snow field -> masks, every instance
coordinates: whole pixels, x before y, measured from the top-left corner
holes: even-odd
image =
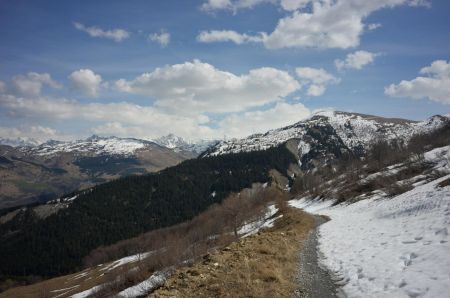
[[[340,205],[332,207],[330,201],[308,201],[304,199],[291,201],[290,205],[298,208],[302,208],[309,212],[327,215],[332,220],[319,227],[319,252],[322,257],[320,261],[335,276],[345,293],[350,297],[449,297],[450,289],[450,244],[449,240],[450,218],[450,187],[437,187],[438,183],[450,177],[449,175],[417,187],[412,190],[390,199],[372,198],[348,205]]]

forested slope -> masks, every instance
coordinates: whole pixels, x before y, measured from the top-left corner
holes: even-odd
[[[135,236],[145,231],[168,226],[188,220],[214,203],[221,202],[230,192],[240,190],[256,182],[266,182],[270,180],[269,169],[276,169],[280,172],[285,173],[290,164],[296,162],[294,155],[283,145],[263,151],[224,155],[220,156],[189,160],[158,173],[141,176],[131,176],[103,184],[78,194],[77,198],[65,209],[44,219],[38,219],[33,212],[29,210],[18,213],[14,219],[0,226],[0,261],[2,265],[0,269],[3,276],[25,276],[30,275],[51,276],[69,272],[79,268],[83,258],[93,249],[102,245],[106,245]]]

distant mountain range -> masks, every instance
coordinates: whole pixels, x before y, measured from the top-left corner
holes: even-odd
[[[70,152],[83,154],[104,155],[118,155],[129,156],[134,154],[138,151],[156,144],[172,150],[176,152],[183,152],[186,154],[192,153],[194,155],[200,154],[213,144],[219,142],[215,140],[200,140],[196,142],[187,141],[180,137],[173,134],[169,134],[158,138],[154,140],[147,140],[134,138],[104,137],[93,135],[85,139],[72,141],[68,141],[50,140],[43,143],[31,138],[4,138],[0,137],[0,145],[5,145],[15,147],[28,154],[44,155],[48,156],[65,152]]]
[[[393,118],[388,118],[345,112],[324,111],[318,113],[307,119],[286,127],[272,130],[262,134],[255,134],[245,138],[222,141],[209,141],[189,142],[180,137],[170,134],[152,141],[133,138],[101,137],[94,135],[86,139],[66,142],[53,140],[40,144],[31,139],[0,139],[0,181],[0,209],[37,201],[46,201],[77,189],[84,189],[103,182],[132,174],[145,174],[175,165],[184,160],[199,156],[203,157],[234,153],[264,150],[288,142],[288,147],[297,157],[302,170],[314,168],[318,163],[337,158],[346,153],[363,155],[373,142],[379,139],[388,140],[396,139],[407,142],[414,134],[428,132],[450,123],[449,117],[436,115],[422,122]]]
[[[197,155],[203,152],[211,146],[219,142],[218,140],[200,140],[196,142],[189,142],[184,140],[184,139],[173,134],[169,134],[169,135],[158,138],[153,141],[158,144],[167,148],[175,150],[177,152],[183,151],[187,152],[191,152],[197,154]]]
[[[192,159],[198,151],[189,151],[185,148],[196,148],[171,134],[154,142],[128,138],[104,137],[93,136],[85,140],[69,142],[52,141],[36,146],[0,146],[0,192],[3,206],[18,206],[19,197],[22,203],[40,199],[48,203],[31,207],[2,210],[0,217],[0,230],[4,231],[0,242],[0,255],[5,256],[1,261],[5,273],[16,275],[38,274],[48,276],[69,272],[78,268],[86,255],[94,248],[115,243],[151,230],[177,224],[192,218],[214,203],[219,203],[232,192],[238,192],[257,183],[273,183],[284,188],[313,169],[325,169],[322,165],[332,165],[331,161],[338,161],[347,154],[363,157],[377,140],[395,140],[408,142],[413,135],[450,127],[450,119],[445,116],[434,116],[422,122],[341,112],[321,112],[290,126],[243,138],[212,143],[198,158]],[[133,176],[129,174],[142,174],[166,168],[155,174]]]
[[[202,142],[198,145],[186,142],[181,138],[171,135],[160,139],[156,142],[132,138],[102,137],[93,135],[87,139],[67,142],[52,140],[40,144],[30,139],[0,139],[0,209],[40,201],[45,201],[56,198],[65,193],[90,187],[96,184],[132,174],[143,174],[157,171],[167,167],[175,165],[184,160],[198,156],[201,150],[207,146],[209,142]]]

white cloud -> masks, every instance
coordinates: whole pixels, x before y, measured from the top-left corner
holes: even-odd
[[[200,6],[201,10],[208,12],[212,12],[218,10],[229,10],[235,12],[241,9],[247,9],[252,8],[260,4],[267,3],[275,3],[279,0],[208,0]]]
[[[420,0],[308,0],[303,1],[299,0],[286,0],[272,1],[254,0],[247,1],[243,0],[235,1],[212,1],[210,0],[201,7],[205,10],[217,10],[224,9],[236,11],[241,8],[251,8],[258,4],[267,2],[270,3],[279,4],[282,9],[294,11],[291,15],[281,18],[272,33],[259,34],[264,37],[258,41],[264,43],[265,47],[271,49],[303,47],[322,48],[338,48],[345,49],[355,47],[359,45],[361,36],[364,32],[366,26],[363,22],[370,14],[378,10],[386,8],[390,8],[401,5],[418,6],[429,6],[430,1]],[[232,39],[227,40],[236,42]]]
[[[42,73],[30,72],[25,75],[18,75],[12,78],[12,84],[14,89],[18,94],[26,96],[36,96],[40,94],[43,86],[46,85],[52,88],[58,89],[62,87],[61,85],[52,79],[48,73]]]
[[[227,10],[232,11],[235,13],[241,9],[249,9],[253,8],[258,5],[268,3],[278,5],[283,9],[287,11],[291,11],[305,7],[311,0],[208,0],[200,6],[201,10],[209,12],[221,10]]]
[[[127,31],[123,29],[104,30],[98,27],[94,26],[88,27],[80,23],[76,22],[74,22],[74,27],[79,30],[87,33],[92,37],[97,37],[110,39],[115,41],[116,42],[120,42],[128,38],[131,34]]]
[[[308,3],[311,1],[309,0],[280,0],[280,4],[283,9],[289,11],[293,11],[299,9],[301,9],[308,5]]]
[[[299,103],[295,104],[289,104],[285,102],[278,102],[273,108],[263,111],[258,111],[246,112],[242,114],[233,114],[228,116],[219,123],[219,131],[224,135],[236,137],[244,137],[251,134],[265,132],[268,130],[285,126],[292,124],[310,116],[310,111],[303,105]]]
[[[208,31],[201,31],[197,37],[197,41],[205,43],[220,42],[233,42],[237,44],[241,44],[251,42],[261,42],[264,38],[263,34],[253,36],[245,34],[241,34],[235,31],[229,30],[212,30]]]
[[[417,77],[411,81],[403,80],[398,84],[392,84],[385,88],[385,94],[394,97],[402,97],[414,99],[420,99],[427,98],[431,100],[445,104],[450,104],[450,62],[443,60],[436,60],[431,65],[421,69],[420,74],[425,75]]]
[[[208,126],[210,120],[207,116],[200,114],[196,116],[186,116],[171,114],[150,106],[143,106],[125,102],[115,103],[84,103],[63,98],[38,97],[33,99],[16,97],[12,95],[0,95],[0,110],[16,117],[21,117],[26,121],[48,121],[57,122],[80,121],[91,124],[93,128],[89,132],[101,135],[112,135],[126,137],[134,137],[150,139],[171,133],[190,139],[207,138],[219,138],[225,135],[233,137],[242,137],[257,132],[261,132],[278,127],[289,125],[309,116],[309,110],[301,104],[288,104],[284,102],[279,102],[272,108],[266,110],[246,112],[237,114],[229,114],[222,120],[218,122],[216,128]],[[68,138],[55,130],[36,125],[35,128],[31,129],[5,133],[0,130],[0,135],[7,136],[28,136],[42,140]]]
[[[27,125],[23,125],[19,127],[4,127],[0,126],[0,137],[7,139],[31,139],[36,141],[40,143],[46,141],[50,139],[55,139],[62,140],[67,139],[68,136],[61,133],[55,129],[38,125],[33,125],[29,126]]]
[[[95,74],[92,70],[88,69],[81,69],[71,73],[68,78],[72,83],[73,87],[78,90],[89,96],[93,97],[97,97],[99,91],[101,86],[102,80],[101,76],[99,74]]]
[[[377,29],[383,26],[381,25],[383,24],[377,23],[371,23],[373,24],[368,24],[367,26],[368,30],[372,31]]]
[[[235,112],[277,101],[300,88],[299,83],[285,71],[267,67],[250,70],[248,74],[238,75],[220,70],[209,64],[195,59],[193,62],[186,62],[182,64],[170,65],[156,69],[152,72],[143,74],[131,81],[120,80],[115,83],[117,89],[125,92],[145,95],[155,99],[155,103],[158,107],[184,114],[197,114],[206,112],[217,113]]]
[[[326,90],[327,85],[332,84],[336,84],[340,82],[340,80],[323,69],[321,67],[320,69],[308,67],[300,67],[296,69],[296,73],[299,78],[302,85],[308,86],[307,95],[312,96],[319,96],[323,95]]]
[[[404,4],[412,4],[411,0],[383,0],[379,1],[367,0],[339,0],[335,1],[325,0],[311,0],[312,7],[312,11],[295,11],[292,15],[279,20],[278,24],[275,29],[267,38],[264,43],[266,47],[274,49],[289,47],[343,48],[344,49],[358,46],[360,41],[360,37],[364,31],[364,27],[363,20],[373,12],[381,9]]]
[[[162,47],[166,47],[170,42],[171,37],[170,33],[167,32],[163,30],[158,34],[159,33],[154,33],[149,35],[149,40],[155,42],[159,43]]]
[[[167,113],[151,106],[146,106],[138,105],[126,102],[110,103],[82,103],[77,101],[64,98],[53,98],[47,97],[25,98],[17,97],[13,95],[0,95],[0,111],[4,112],[8,115],[16,118],[21,117],[29,121],[64,121],[71,120],[82,121],[87,123],[98,124],[97,131],[108,128],[111,129],[111,125],[105,125],[109,123],[119,122],[126,129],[137,131],[138,127],[142,132],[142,135],[135,135],[139,137],[154,138],[172,132],[183,137],[194,138],[200,136],[210,137],[214,135],[214,131],[206,125],[209,119],[205,116],[199,115],[196,117],[185,116]]]
[[[348,54],[344,60],[337,59],[335,60],[335,64],[338,70],[349,69],[355,69],[359,70],[363,68],[365,66],[369,64],[374,62],[375,58],[375,57],[379,56],[379,54],[373,53],[366,51],[356,51],[356,52]]]

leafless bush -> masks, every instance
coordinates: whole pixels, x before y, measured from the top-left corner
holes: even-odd
[[[91,266],[120,258],[127,255],[152,251],[152,255],[142,260],[137,264],[133,264],[133,271],[126,267],[121,271],[115,273],[111,271],[105,286],[96,293],[96,297],[107,297],[123,289],[146,279],[155,271],[172,266],[176,266],[187,260],[194,260],[208,253],[211,249],[227,245],[238,238],[238,230],[245,222],[263,218],[265,213],[268,202],[277,202],[280,209],[286,202],[286,195],[280,190],[273,187],[259,187],[250,191],[244,191],[238,194],[232,194],[219,205],[214,205],[190,221],[182,224],[146,233],[138,237],[126,240],[107,247],[101,247],[93,251],[85,260],[86,266]]]

